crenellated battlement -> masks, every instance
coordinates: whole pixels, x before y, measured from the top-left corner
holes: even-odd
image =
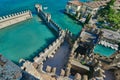
[[[38,63],[38,64],[46,60],[46,58],[53,57],[55,56],[53,55],[57,52],[55,51],[58,50],[58,49],[64,41],[64,38],[65,40],[66,36],[73,37],[73,34],[68,30],[62,30],[60,26],[54,22],[51,18],[51,15],[42,11],[42,5],[36,4],[35,7],[38,13],[38,16],[43,19],[46,23],[46,25],[50,28],[51,28],[57,32],[59,34],[57,39],[51,44],[47,47],[49,48],[45,48],[44,51],[39,53],[39,56],[38,56],[34,58],[34,62]]]
[[[28,14],[30,14],[32,18],[31,11],[29,10],[25,10],[27,11],[23,11],[12,14],[7,15],[0,17],[0,22],[11,19],[17,17],[22,16]]]
[[[54,30],[59,33],[60,30],[62,30],[60,26],[59,28],[59,25],[54,22],[51,18],[51,14],[47,13],[45,13],[42,9],[42,5],[38,4],[36,4],[35,7],[37,11],[39,17],[43,19],[48,27]]]
[[[34,62],[39,63],[40,63],[46,60],[46,58],[53,57],[56,52],[56,50],[58,50],[61,45],[64,41],[66,35],[65,31],[61,31],[60,34],[60,36],[51,44],[46,48],[45,47],[44,51],[39,53],[39,56],[34,58]]]
[[[25,10],[27,11],[23,11],[11,14],[0,17],[0,28],[3,28],[11,25],[22,21],[26,20],[30,18],[32,18],[32,14],[30,10]]]

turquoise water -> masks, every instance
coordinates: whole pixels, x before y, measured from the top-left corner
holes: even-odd
[[[63,10],[65,9],[65,6],[68,0],[60,0],[59,3],[60,4],[56,4],[59,2],[56,0],[30,0],[32,1],[28,0],[21,1],[11,0],[0,0],[0,15],[3,15],[11,13],[18,11],[19,11],[23,10],[28,9],[32,10],[33,13],[35,13],[34,5],[37,3],[39,3],[43,5],[43,9],[44,7],[48,7],[48,9],[43,11],[49,12],[52,16],[52,19],[64,29],[66,29],[66,28],[70,30],[73,34],[77,35],[81,30],[82,27],[81,24],[77,24],[76,25],[77,21],[73,20],[67,16],[68,15],[63,14]],[[86,0],[82,0],[84,1]],[[14,6],[13,4],[14,2]]]
[[[105,47],[101,45],[96,45],[95,50],[94,48],[94,52],[99,54],[105,56],[109,57],[110,56],[116,51],[110,48]]]
[[[75,24],[78,23],[74,20],[73,20],[61,12],[64,8],[67,1],[63,0],[60,0],[59,3],[60,4],[54,4],[58,2],[57,0],[23,0],[25,1],[21,0],[18,1],[14,0],[0,0],[0,16],[6,15],[12,13],[23,10],[30,9],[32,12],[34,16],[33,15],[33,19],[14,25],[11,26],[0,30],[0,53],[4,55],[7,58],[15,62],[18,62],[20,58],[28,59],[32,59],[35,55],[38,55],[38,52],[41,51],[51,43],[55,40],[56,36],[43,24],[44,23],[38,22],[38,18],[36,15],[35,17],[36,13],[34,6],[37,3],[43,4],[43,7],[46,6],[48,7],[48,9],[44,11],[51,13],[52,15],[53,20],[57,23],[64,29],[68,28],[68,29],[76,35],[80,32],[82,27],[81,26],[80,24]]]
[[[6,57],[11,60],[15,62],[18,62],[20,58],[29,59],[33,57],[39,53],[36,51],[42,51],[46,46],[47,48],[48,44],[52,43],[56,37],[55,36],[45,25],[37,21],[39,20],[37,16],[34,16],[34,18],[30,20],[20,23],[16,24],[17,25],[10,26],[4,29],[1,29],[0,32],[0,53],[1,53]]]
[[[65,7],[67,0],[31,0],[0,0],[0,16],[6,15],[12,13],[23,10],[30,9],[32,12],[34,16],[33,15],[33,19],[14,25],[11,26],[0,30],[0,53],[2,54],[9,59],[15,62],[18,62],[20,58],[29,59],[33,58],[36,55],[38,55],[38,52],[42,50],[46,47],[52,42],[53,42],[56,37],[43,23],[39,22],[38,21],[38,17],[36,16],[36,12],[34,6],[37,3],[39,3],[43,5],[43,7],[48,7],[48,9],[43,11],[50,13],[51,15],[52,13],[52,19],[64,29],[69,29],[74,35],[78,35],[78,34],[81,30],[82,26],[77,21],[73,20],[69,17],[67,15],[63,14],[63,11]],[[89,1],[87,0],[80,0],[83,1]]]

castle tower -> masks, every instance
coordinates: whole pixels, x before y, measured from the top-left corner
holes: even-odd
[[[29,13],[32,18],[32,14],[30,10],[28,10]]]
[[[42,11],[42,5],[38,4],[36,4],[35,7],[37,9],[37,13],[38,12]]]
[[[66,12],[69,13],[70,5],[68,3],[66,6]]]
[[[47,21],[49,22],[51,18],[51,15],[49,14],[47,14]]]
[[[76,73],[74,77],[74,80],[81,80],[81,75],[78,73]]]

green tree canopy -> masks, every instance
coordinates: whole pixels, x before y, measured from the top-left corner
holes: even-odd
[[[111,0],[111,1],[107,3],[107,4],[103,9],[99,10],[98,14],[100,19],[98,19],[99,21],[101,20],[108,21],[106,22],[110,23],[111,26],[116,29],[120,29],[120,11],[115,10],[114,7],[114,2],[117,0]]]

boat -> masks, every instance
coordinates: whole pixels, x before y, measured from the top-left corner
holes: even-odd
[[[49,8],[47,7],[42,8],[45,10]]]

